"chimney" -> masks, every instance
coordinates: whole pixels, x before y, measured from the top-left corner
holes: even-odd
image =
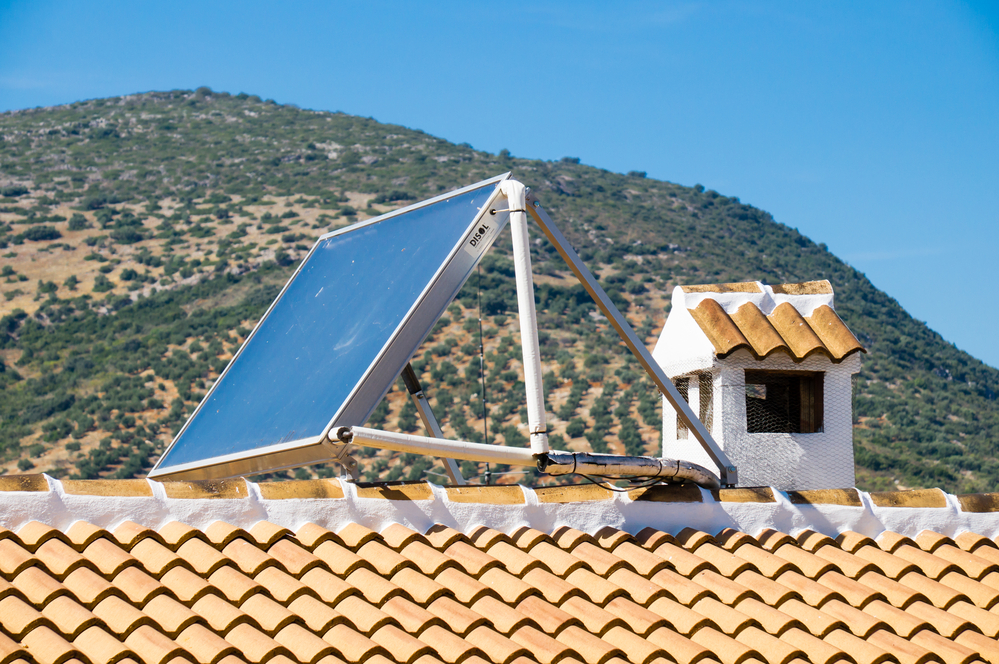
[[[852,433],[852,375],[860,370],[860,352],[867,352],[834,311],[832,286],[827,280],[770,286],[757,282],[675,287],[672,297],[672,308],[652,354],[738,469],[740,486],[771,486],[780,490],[842,488],[855,486]],[[691,461],[718,470],[664,398],[663,405],[663,456]]]

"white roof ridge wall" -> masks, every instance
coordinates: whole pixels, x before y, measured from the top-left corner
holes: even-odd
[[[127,520],[155,530],[174,520],[203,530],[218,520],[248,531],[261,520],[295,531],[311,522],[335,532],[354,522],[379,532],[395,522],[423,533],[438,523],[466,533],[483,524],[509,534],[524,525],[549,533],[563,524],[591,534],[609,526],[634,534],[649,526],[675,535],[688,526],[712,534],[729,527],[755,536],[768,527],[793,535],[807,528],[833,537],[848,530],[875,538],[887,530],[914,538],[925,529],[952,537],[968,530],[991,538],[999,535],[999,511],[976,511],[963,508],[962,498],[936,490],[912,493],[933,495],[932,502],[910,506],[887,506],[883,495],[845,489],[852,499],[826,502],[801,502],[794,494],[766,488],[749,489],[757,499],[745,501],[693,486],[701,499],[691,501],[689,496],[665,505],[659,500],[635,500],[629,493],[616,493],[595,501],[591,495],[569,502],[545,501],[542,490],[512,486],[447,488],[427,483],[418,486],[417,498],[401,499],[362,497],[352,484],[342,483],[344,498],[300,497],[264,498],[258,484],[246,481],[247,491],[241,498],[171,498],[154,486],[151,495],[108,495],[100,490],[88,495],[65,491],[60,481],[48,477],[49,490],[0,491],[0,526],[15,532],[34,520],[66,532],[78,520],[111,530]],[[478,502],[451,498],[452,491],[466,492],[470,488],[484,491]],[[490,499],[491,494],[522,491],[522,502],[505,499]],[[889,496],[905,496],[907,492],[891,492]]]

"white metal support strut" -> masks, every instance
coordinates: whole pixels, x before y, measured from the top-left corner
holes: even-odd
[[[506,180],[501,183],[501,190],[508,200],[514,257],[519,316],[531,450],[534,455],[544,454],[549,451],[537,325],[527,220],[526,187],[516,180]]]

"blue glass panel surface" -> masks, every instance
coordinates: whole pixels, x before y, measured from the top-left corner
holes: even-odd
[[[162,468],[201,461],[319,435],[364,375],[468,228],[497,185],[489,185],[322,240],[177,439],[157,465]]]

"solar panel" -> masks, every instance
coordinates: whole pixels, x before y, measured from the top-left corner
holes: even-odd
[[[507,211],[491,212],[505,174],[456,191],[325,235],[321,237],[149,475],[154,478],[204,479],[253,474],[330,460],[332,448],[324,435],[333,427],[363,424],[441,316],[509,218]]]

